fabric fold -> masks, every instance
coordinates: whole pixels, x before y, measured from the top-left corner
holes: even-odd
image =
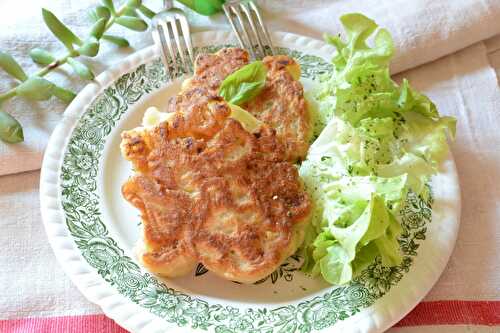
[[[418,0],[411,1],[399,0],[366,0],[362,1],[342,0],[285,0],[281,1],[261,0],[259,4],[271,29],[285,31],[320,39],[324,33],[337,34],[342,32],[341,25],[338,19],[343,13],[360,12],[376,21],[378,25],[390,31],[393,36],[397,52],[391,68],[395,73],[421,65],[462,49],[500,33],[500,0],[454,0],[450,1]],[[195,15],[191,11],[190,20],[196,23],[198,29],[219,28],[227,28],[223,14],[208,18]]]

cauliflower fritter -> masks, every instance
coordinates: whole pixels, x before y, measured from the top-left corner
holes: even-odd
[[[124,184],[122,190],[123,196],[141,212],[143,224],[143,245],[139,250],[139,257],[145,267],[151,271],[169,277],[182,275],[192,270],[197,262],[201,262],[207,269],[224,278],[245,283],[255,282],[271,273],[300,246],[311,209],[311,202],[300,181],[296,167],[287,160],[285,148],[277,137],[274,129],[264,124],[254,133],[247,132],[238,121],[230,117],[231,109],[219,96],[211,94],[208,89],[196,87],[182,93],[171,106],[175,107],[174,116],[154,127],[136,129],[122,133],[122,155],[133,163],[136,174]]]

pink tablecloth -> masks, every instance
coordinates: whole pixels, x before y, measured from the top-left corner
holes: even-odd
[[[438,301],[422,302],[409,314],[391,329],[391,332],[418,332],[434,330],[442,332],[497,332],[500,325],[500,301],[461,301],[451,300],[449,301]],[[101,314],[49,317],[25,318],[0,321],[0,332],[22,333],[29,332],[51,333],[56,332],[75,333],[79,332],[94,333],[124,333],[128,332],[106,316]]]

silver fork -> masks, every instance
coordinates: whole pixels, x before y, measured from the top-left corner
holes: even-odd
[[[250,53],[253,59],[258,59],[257,48],[260,54],[260,58],[266,56],[266,51],[265,47],[268,46],[272,55],[276,54],[269,34],[259,10],[253,1],[248,1],[230,0],[223,5],[223,9],[236,36],[242,48],[247,49]]]
[[[182,71],[183,66],[186,73],[191,72],[194,64],[194,58],[189,25],[186,17],[182,9],[174,8],[172,0],[164,0],[164,10],[158,13],[153,19],[153,26],[152,35],[155,43],[161,52],[161,58],[167,72],[171,78],[177,77]],[[180,67],[178,64],[178,56],[180,60]]]

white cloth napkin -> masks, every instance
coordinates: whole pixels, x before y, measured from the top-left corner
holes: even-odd
[[[498,255],[500,248],[500,188],[496,186],[500,172],[500,113],[500,90],[497,84],[495,71],[489,66],[484,43],[478,43],[455,54],[398,75],[399,79],[406,76],[415,88],[426,92],[431,99],[436,103],[441,114],[454,116],[457,120],[457,138],[451,145],[458,172],[462,196],[461,225],[455,249],[447,269],[436,286],[425,299],[430,300],[500,300],[500,261]]]
[[[71,282],[57,262],[47,240],[41,220],[38,190],[39,178],[39,171],[0,177],[0,222],[2,230],[0,234],[0,284],[1,288],[0,297],[0,319],[7,319],[38,316],[56,316],[78,314],[99,313],[100,309],[85,299]]]
[[[389,30],[394,39],[397,51],[392,67],[393,72],[399,72],[439,58],[500,33],[500,0],[411,0],[365,0],[361,1],[343,0],[283,0],[279,1],[269,0],[263,0],[258,3],[263,10],[270,27],[275,30],[287,31],[316,38],[321,39],[324,33],[337,34],[342,32],[342,27],[338,19],[342,14],[352,12],[360,12],[375,20],[380,26]],[[207,29],[215,27],[225,28],[225,18],[222,14],[208,18],[192,15],[191,19],[200,28]]]
[[[398,52],[392,68],[395,72],[414,67],[463,48],[500,32],[500,0],[461,0],[445,1],[423,0],[373,0],[365,1],[343,0],[288,0],[276,1],[268,0],[259,2],[271,28],[321,38],[324,31],[335,34],[341,31],[338,17],[345,12],[359,11],[375,19],[380,25],[389,29],[394,37]],[[27,56],[29,50],[35,46],[46,48],[57,53],[63,52],[60,43],[55,40],[42,22],[39,7],[44,6],[49,8],[78,33],[84,34],[90,25],[85,10],[95,5],[96,1],[4,0],[0,4],[0,49],[10,52],[31,72],[36,69]],[[0,175],[36,169],[40,168],[43,152],[51,132],[60,119],[65,106],[55,99],[40,103],[29,103],[18,98],[1,107],[11,113],[23,124],[25,132],[25,142],[17,145],[0,144]],[[120,50],[113,46],[105,45],[97,59],[88,59],[88,63],[92,64],[98,73],[131,53],[132,49]],[[227,28],[223,15],[206,18],[187,11],[196,30],[204,29]],[[149,34],[130,32],[118,27],[117,32],[128,36],[136,50],[152,43]],[[68,84],[78,90],[85,84],[81,80],[69,80],[65,69],[49,76],[57,82]],[[0,72],[0,92],[11,86],[13,82]],[[153,5],[159,6],[160,1],[151,1]]]

